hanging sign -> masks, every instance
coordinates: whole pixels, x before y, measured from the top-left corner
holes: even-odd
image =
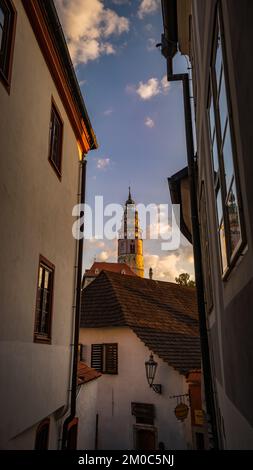
[[[189,410],[189,407],[184,403],[180,402],[176,407],[174,411],[175,415],[176,416],[178,420],[183,421],[187,418]]]

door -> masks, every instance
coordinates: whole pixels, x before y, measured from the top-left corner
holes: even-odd
[[[136,450],[155,450],[156,448],[156,438],[155,431],[151,429],[152,430],[144,429],[136,429]]]

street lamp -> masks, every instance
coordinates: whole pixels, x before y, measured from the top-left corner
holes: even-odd
[[[154,381],[158,363],[154,360],[153,355],[151,352],[149,360],[145,362],[146,375],[149,386],[152,387],[155,392],[161,394],[161,384],[155,384],[153,383]]]

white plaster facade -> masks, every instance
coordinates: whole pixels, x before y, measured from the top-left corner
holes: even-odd
[[[79,420],[78,423],[78,434],[77,449],[82,450],[84,449],[93,450],[95,449],[96,431],[96,420],[98,400],[98,384],[101,379],[102,378],[98,378],[87,383],[81,385],[80,390],[77,397],[77,415]]]
[[[98,449],[134,449],[135,435],[135,426],[142,427],[149,426],[136,424],[135,416],[131,415],[131,402],[153,404],[155,408],[155,417],[153,429],[156,433],[156,445],[162,441],[167,449],[186,449],[192,446],[191,439],[190,412],[184,423],[177,420],[174,413],[174,409],[177,403],[175,399],[170,399],[169,396],[188,393],[186,378],[154,354],[154,358],[158,364],[155,383],[162,384],[162,395],[157,394],[147,384],[145,368],[145,361],[149,359],[150,351],[141,341],[129,327],[110,327],[106,328],[80,328],[80,343],[85,345],[84,359],[87,364],[91,365],[91,345],[102,343],[118,343],[118,375],[103,374],[97,381],[98,392],[97,399],[98,427]]]
[[[18,448],[33,449],[37,424],[44,418],[51,416],[49,448],[58,448],[58,425],[52,413],[67,404],[70,376],[71,350],[73,323],[74,273],[76,242],[72,236],[72,208],[77,201],[79,166],[79,155],[76,138],[68,117],[22,4],[21,0],[13,0],[17,13],[17,20],[10,95],[0,82],[0,126],[1,156],[0,160],[1,238],[1,259],[2,273],[0,286],[1,294],[1,342],[0,347],[1,369],[1,397],[0,448]],[[52,344],[39,344],[33,342],[39,254],[47,258],[55,267],[52,330]],[[62,180],[58,179],[48,160],[49,130],[52,96],[57,106],[64,124],[62,158]]]

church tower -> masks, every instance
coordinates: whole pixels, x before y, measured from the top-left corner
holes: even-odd
[[[143,243],[141,236],[141,231],[139,225],[138,211],[136,209],[135,202],[132,200],[130,188],[129,186],[129,195],[127,200],[125,204],[124,217],[123,215],[122,227],[119,233],[118,246],[118,262],[121,263],[123,262],[129,265],[129,266],[139,277],[144,277]]]

